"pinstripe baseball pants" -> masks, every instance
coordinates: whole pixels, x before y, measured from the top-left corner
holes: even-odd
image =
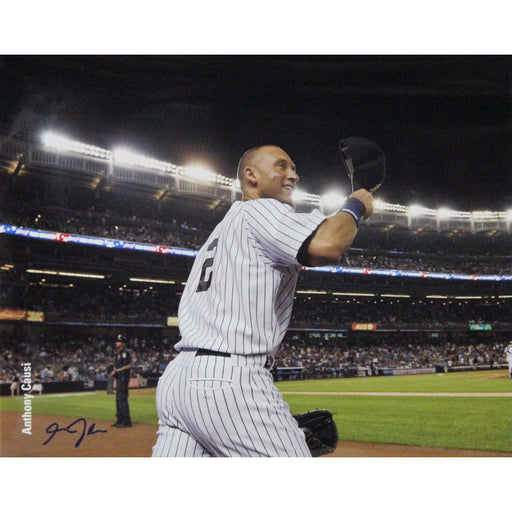
[[[310,457],[304,434],[291,414],[289,407],[275,386],[270,372],[264,368],[266,356],[196,356],[195,351],[182,351],[168,366],[158,383],[156,399],[159,418],[159,426],[156,443],[153,448],[153,457]]]

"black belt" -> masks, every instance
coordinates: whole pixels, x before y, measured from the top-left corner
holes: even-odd
[[[213,356],[229,358],[232,357],[230,353],[214,351],[207,349],[196,349],[195,357],[200,356]],[[265,368],[270,369],[274,366],[274,360],[275,360],[273,356],[267,356],[267,359],[264,365]]]
[[[201,356],[205,355],[223,357],[231,357],[231,354],[224,352],[220,352],[214,351],[207,349],[198,349],[196,352],[195,356]]]

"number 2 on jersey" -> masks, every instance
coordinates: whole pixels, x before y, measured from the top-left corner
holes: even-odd
[[[213,273],[211,269],[213,265],[215,255],[218,242],[218,238],[215,238],[210,244],[207,249],[208,252],[212,251],[212,255],[210,257],[206,258],[203,264],[199,283],[196,292],[202,292],[208,290],[211,284]],[[208,271],[208,280],[206,277]]]

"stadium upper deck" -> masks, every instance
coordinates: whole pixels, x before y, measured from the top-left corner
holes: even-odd
[[[4,177],[13,183],[31,179],[38,180],[57,178],[94,190],[98,195],[113,190],[128,196],[135,194],[153,201],[160,205],[171,201],[174,210],[196,210],[203,207],[204,211],[222,215],[240,195],[236,180],[200,169],[184,167],[161,161],[123,149],[112,151],[69,139],[53,133],[47,133],[38,140],[23,140],[0,136],[0,168]],[[465,232],[487,237],[509,237],[512,229],[512,211],[453,211],[446,209],[437,210],[416,205],[397,205],[376,200],[376,212],[366,224],[380,228],[385,232],[395,228],[408,231],[412,235],[433,232],[444,233],[449,236]],[[309,211],[318,207],[325,213],[333,212],[341,198],[313,195],[297,189],[295,200],[297,211]]]

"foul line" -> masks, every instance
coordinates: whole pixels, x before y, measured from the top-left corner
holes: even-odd
[[[290,391],[283,391],[282,395],[322,395],[345,396],[391,396],[414,397],[512,397],[512,393],[507,392],[485,393],[451,393],[441,392],[437,393],[433,392],[432,393],[420,392],[324,392]]]
[[[91,392],[72,392],[55,394],[49,393],[41,395],[41,397],[48,397],[55,398],[53,397],[63,398],[67,397],[86,396],[86,395],[91,396],[92,396],[98,393],[94,391],[89,391]],[[38,393],[34,396],[39,397]]]

